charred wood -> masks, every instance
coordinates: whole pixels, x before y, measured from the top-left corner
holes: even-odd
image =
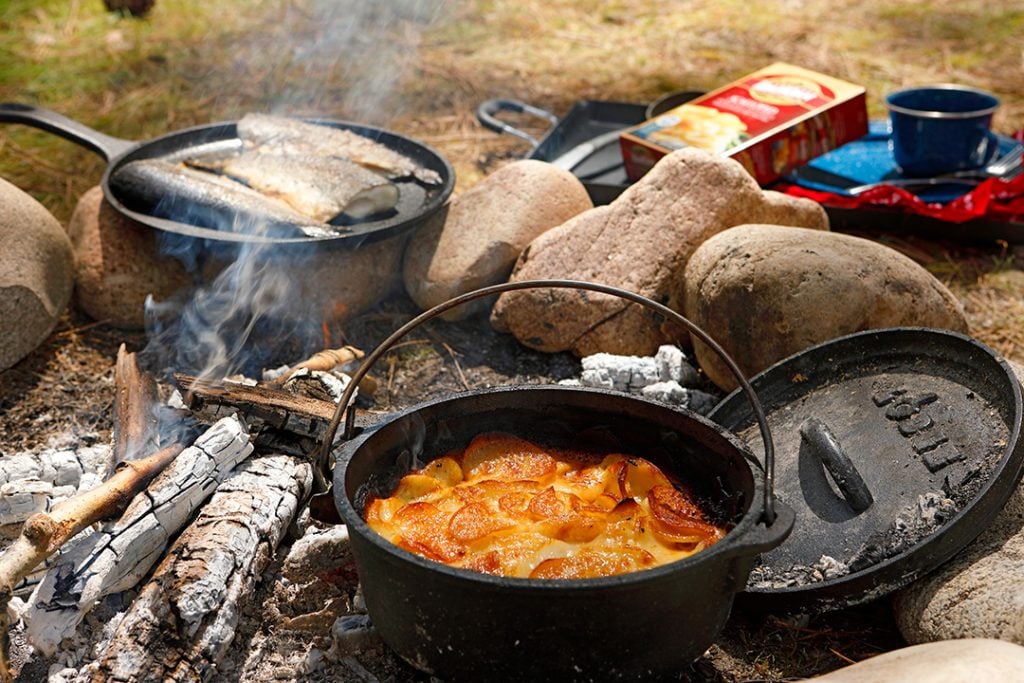
[[[76,493],[95,487],[108,476],[107,466],[110,456],[110,447],[97,445],[76,450],[47,450],[40,453],[18,454],[0,459],[0,526],[18,525],[34,513],[49,511],[58,503]],[[15,537],[20,531],[20,527],[13,527]]]
[[[121,517],[101,530],[77,538],[49,570],[33,595],[25,618],[29,642],[43,653],[52,654],[61,641],[72,634],[86,613],[105,596],[128,589],[138,584],[163,555],[171,538],[180,530],[232,469],[250,455],[253,449],[245,425],[235,416],[219,421],[179,455],[142,493],[134,498]]]
[[[121,620],[104,654],[83,671],[78,681],[207,681],[234,638],[237,621],[277,546],[298,511],[312,483],[312,467],[301,459],[283,455],[270,455],[245,462],[219,486],[194,523],[184,531]]]
[[[128,352],[123,344],[119,348],[114,370],[115,396],[113,411],[113,461],[116,464],[156,450],[158,433],[153,407],[158,402],[158,390],[154,377],[139,368],[136,354]]]
[[[324,434],[337,405],[330,401],[297,395],[281,389],[264,386],[252,386],[229,382],[218,383],[176,373],[173,378],[184,394],[186,405],[195,412],[210,418],[215,418],[238,411],[254,426],[258,424],[289,432],[301,437],[319,438]]]
[[[8,661],[8,637],[10,616],[8,610],[14,588],[20,580],[77,534],[99,521],[116,515],[183,450],[181,444],[174,444],[146,458],[128,463],[100,486],[61,502],[48,513],[36,513],[26,520],[21,534],[0,556],[0,676],[5,683],[13,680]]]

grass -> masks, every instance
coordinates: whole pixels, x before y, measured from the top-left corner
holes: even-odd
[[[268,0],[264,2],[161,0],[145,21],[105,12],[100,0],[11,0],[0,8],[0,98],[46,106],[114,136],[143,140],[190,125],[235,118],[253,109],[321,115],[390,127],[434,145],[453,162],[462,191],[506,161],[529,153],[523,142],[484,130],[475,122],[475,106],[492,96],[514,97],[562,114],[580,98],[645,102],[676,89],[709,89],[779,59],[863,84],[867,88],[870,115],[882,118],[884,92],[911,84],[953,81],[973,84],[997,92],[1004,101],[994,126],[1005,133],[1024,128],[1024,3],[979,0],[780,0],[753,5],[746,0],[617,0],[597,5],[577,0],[526,0],[522,2],[413,0],[367,3],[356,0]],[[21,126],[0,127],[0,175],[34,195],[62,221],[67,221],[80,194],[99,181],[105,163],[93,154],[62,139]],[[972,319],[995,321],[974,328],[1003,353],[1024,355],[1014,316],[1004,320],[1003,279],[980,277],[979,273],[1018,267],[1016,257],[990,259],[970,276],[948,264],[975,257],[950,244],[943,255],[911,253],[962,295]],[[534,120],[516,121],[539,136],[544,130]]]

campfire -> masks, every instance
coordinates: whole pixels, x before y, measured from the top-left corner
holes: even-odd
[[[815,70],[768,68],[752,102],[741,79],[719,94],[708,76],[655,104],[572,99],[627,87],[591,54],[585,93],[534,77],[536,88],[514,93],[566,117],[507,98],[510,81],[496,72],[478,82],[473,51],[459,47],[410,69],[422,82],[399,98],[380,85],[400,81],[436,8],[384,3],[297,37],[328,79],[337,75],[336,47],[352,41],[379,63],[354,71],[339,107],[333,96],[223,99],[163,118],[140,104],[146,127],[110,118],[109,105],[67,108],[103,129],[142,132],[135,141],[116,138],[29,103],[0,104],[0,121],[45,128],[104,156],[105,172],[62,189],[77,205],[66,229],[16,187],[0,181],[0,230],[19,250],[18,282],[2,284],[18,336],[0,355],[15,390],[2,398],[16,429],[0,462],[0,678],[25,681],[423,680],[652,678],[661,675],[709,681],[803,677],[868,658],[886,680],[902,656],[928,661],[935,648],[883,654],[908,644],[968,637],[1019,640],[1012,589],[993,577],[1019,574],[1022,459],[1019,369],[972,335],[1012,357],[1014,341],[994,334],[964,290],[941,283],[931,244],[862,238],[876,225],[856,222],[874,211],[940,221],[1020,212],[1019,137],[993,136],[992,178],[960,178],[958,188],[886,187],[884,173],[860,177],[837,211],[821,182],[846,175],[806,161],[851,138],[877,153],[885,143],[864,106],[879,85],[849,64],[778,52]],[[936,645],[947,658],[1021,660],[1019,647],[984,641]],[[825,72],[862,85],[841,114],[822,119],[835,88],[807,87]],[[566,65],[589,49],[584,22],[561,31]],[[286,2],[290,19],[315,24],[334,11]],[[16,134],[0,148],[52,173]],[[981,190],[940,210],[924,200],[969,187]],[[688,119],[671,129],[646,123],[683,104]],[[88,382],[63,382],[85,355],[92,367]],[[609,36],[633,21],[617,13],[599,18]],[[471,121],[476,104],[480,123],[521,139],[503,143]],[[634,131],[628,175],[619,142],[625,130]],[[644,71],[637,87],[668,83],[661,73]],[[784,110],[792,119],[784,140],[772,137]],[[271,88],[268,79],[249,72],[232,77]],[[282,64],[292,90],[303,80]],[[268,34],[285,43],[285,21]],[[466,92],[438,98],[454,82]],[[722,108],[705,122],[704,105]]]

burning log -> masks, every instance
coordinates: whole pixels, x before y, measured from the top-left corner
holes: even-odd
[[[303,437],[319,438],[324,434],[336,408],[335,402],[297,395],[283,390],[264,386],[252,386],[229,382],[219,383],[180,374],[173,374],[174,379],[184,392],[187,405],[192,410],[213,418],[239,411],[249,420]]]
[[[7,660],[9,620],[8,606],[16,584],[41,562],[58,550],[64,543],[92,524],[116,514],[182,451],[181,444],[173,444],[146,458],[129,463],[98,487],[61,502],[48,513],[37,513],[26,521],[21,534],[0,556],[0,636],[2,640],[0,651],[0,678],[6,683],[13,680]]]
[[[117,680],[201,681],[208,679],[234,638],[238,614],[243,610],[268,562],[312,484],[312,466],[298,458],[282,455],[270,455],[245,462],[219,486],[194,523],[184,531],[121,620],[102,656],[80,673],[78,680],[98,681]]]
[[[145,490],[145,495],[136,496],[120,518],[107,528],[81,537],[65,550],[59,560],[48,572],[32,597],[29,610],[25,616],[28,640],[43,653],[52,654],[63,639],[71,635],[89,610],[103,597],[134,587],[163,555],[170,538],[179,531],[232,469],[250,455],[253,449],[245,425],[235,416],[219,421],[179,455]]]
[[[115,386],[115,398],[113,410],[113,446],[112,459],[115,464],[155,450],[157,443],[156,418],[151,410],[158,400],[157,384],[153,376],[139,369],[136,353],[128,353],[123,343],[118,351],[114,372]]]

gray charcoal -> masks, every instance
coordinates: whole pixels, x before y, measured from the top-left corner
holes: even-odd
[[[381,642],[380,638],[368,615],[360,614],[341,616],[335,621],[331,629],[332,645],[328,653],[328,657],[335,660],[378,646]]]
[[[705,415],[711,411],[717,404],[719,400],[718,397],[702,391],[694,389],[686,389],[688,401],[686,407],[695,412],[701,415]]]

